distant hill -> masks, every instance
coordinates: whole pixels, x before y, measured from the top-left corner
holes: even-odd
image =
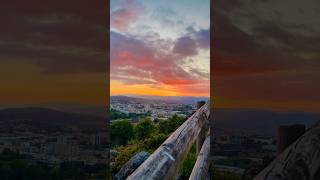
[[[80,104],[49,104],[41,106],[42,107],[55,110],[72,113],[75,113],[79,114],[92,116],[107,117],[107,107],[105,106],[92,105]]]
[[[74,128],[86,130],[90,129],[95,130],[103,129],[106,124],[106,119],[102,117],[78,114],[74,113],[64,112],[56,110],[46,108],[32,107],[26,108],[11,108],[0,110],[0,121],[3,126],[7,125],[8,127],[12,126],[12,122],[17,123],[20,125],[25,125],[34,129],[42,130],[55,131],[64,129],[69,128]]]
[[[111,96],[111,102],[127,102],[146,103],[159,103],[178,104],[193,104],[199,101],[206,101],[210,99],[207,97],[201,97],[181,96],[151,96],[133,95],[129,95],[127,96]]]
[[[217,133],[225,132],[228,133],[254,133],[267,135],[271,136],[275,136],[278,128],[281,125],[300,124],[304,124],[308,127],[313,125],[320,120],[320,114],[303,112],[277,112],[261,110],[248,109],[244,110],[238,109],[218,109],[214,111],[212,124]]]
[[[16,108],[21,108],[36,107],[40,107],[48,109],[60,111],[64,112],[75,113],[80,114],[93,116],[106,117],[107,115],[107,108],[106,106],[102,106],[89,104],[85,104],[69,103],[44,103],[46,104],[27,105],[29,104],[23,105],[19,105],[8,107],[1,107],[0,105],[0,111],[1,109]]]
[[[111,96],[110,99],[111,102],[126,103],[151,103],[155,102],[155,101],[147,99],[140,98],[136,97],[122,96]]]

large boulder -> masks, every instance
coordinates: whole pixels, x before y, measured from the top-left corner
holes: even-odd
[[[138,168],[150,155],[150,153],[143,151],[142,151],[133,156],[120,170],[115,176],[114,179],[117,180],[124,180]]]

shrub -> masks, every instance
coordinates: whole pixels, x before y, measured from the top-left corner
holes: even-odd
[[[143,119],[138,122],[138,123],[135,127],[135,135],[137,139],[141,140],[142,139],[146,139],[144,138],[150,137],[150,136],[155,129],[155,125],[153,123],[150,119]]]
[[[120,121],[115,121],[111,123],[111,133],[110,131],[111,138],[111,145],[114,147],[123,145],[123,146],[127,145],[128,141],[133,138],[134,134],[133,125],[127,120],[118,120]]]

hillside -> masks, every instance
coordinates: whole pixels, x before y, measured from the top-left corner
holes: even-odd
[[[39,130],[56,131],[69,128],[75,128],[85,130],[91,129],[94,130],[103,129],[106,123],[106,119],[101,117],[96,116],[84,115],[73,113],[59,111],[46,108],[32,107],[27,108],[11,108],[0,110],[0,120],[2,128],[6,127],[11,128],[14,124],[18,124],[20,126],[24,125],[33,129],[34,130]]]
[[[247,109],[216,109],[213,116],[214,121],[210,123],[212,123],[214,128],[217,133],[225,132],[226,133],[237,133],[235,134],[244,133],[249,133],[262,134],[272,136],[276,136],[277,129],[280,125],[299,124],[305,124],[308,128],[320,120],[320,114],[303,112],[276,112],[263,110]]]

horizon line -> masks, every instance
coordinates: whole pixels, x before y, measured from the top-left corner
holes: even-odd
[[[115,94],[111,95],[110,93],[110,97],[113,96],[148,96],[153,97],[151,96],[156,97],[201,97],[210,98],[210,96],[200,96],[184,95],[149,95],[133,94]]]

